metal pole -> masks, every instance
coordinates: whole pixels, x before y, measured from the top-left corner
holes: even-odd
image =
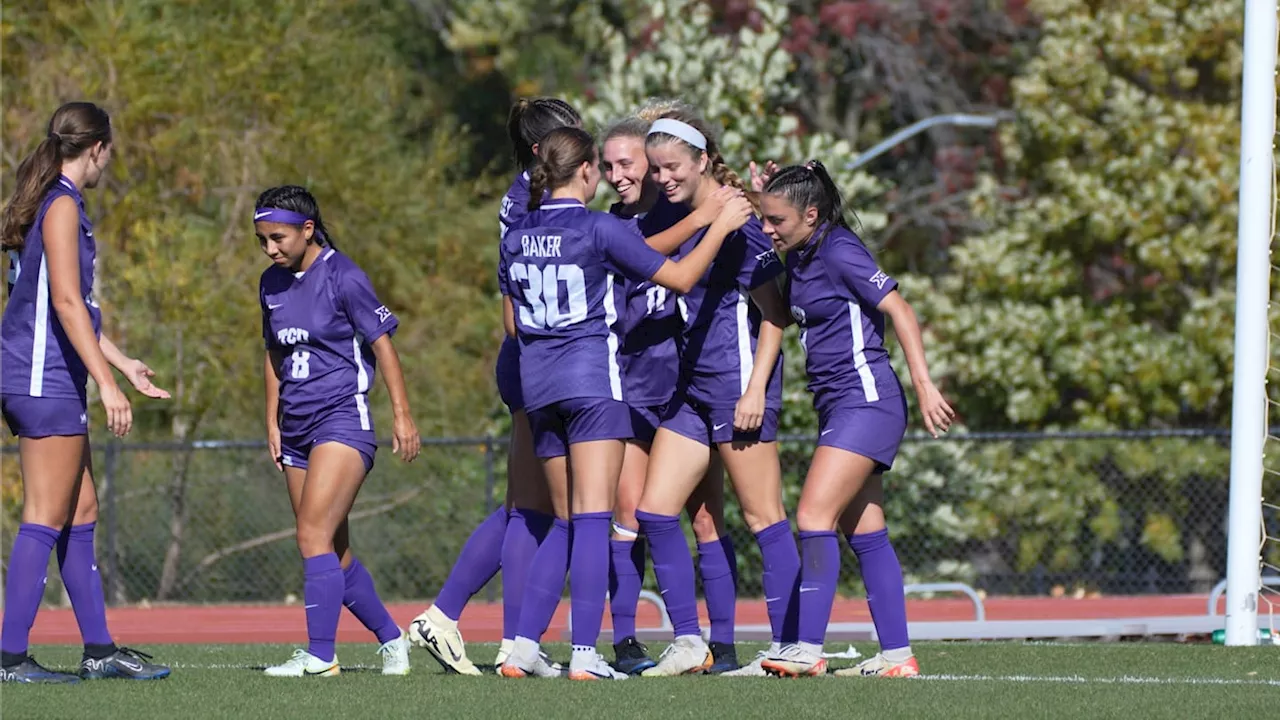
[[[1227,572],[1226,645],[1246,646],[1257,645],[1257,598],[1261,567],[1263,446],[1266,437],[1269,306],[1271,214],[1275,200],[1273,144],[1276,124],[1277,0],[1247,0],[1245,7],[1237,271]]]
[[[913,136],[938,125],[947,125],[990,128],[995,127],[999,122],[1011,120],[1014,116],[1011,112],[1003,111],[992,115],[967,114],[959,113],[939,115],[921,120],[895,133],[857,156],[853,161],[846,165],[846,169],[853,170],[862,166]]]

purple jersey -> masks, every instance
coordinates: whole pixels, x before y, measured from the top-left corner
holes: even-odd
[[[519,343],[513,338],[504,336],[495,368],[495,375],[501,399],[513,413],[524,405],[519,373]],[[500,239],[506,236],[509,227],[523,219],[528,213],[528,203],[530,195],[530,177],[526,170],[517,176],[502,199],[499,213]]]
[[[85,398],[88,371],[65,333],[50,300],[50,287],[42,225],[49,208],[58,197],[69,196],[75,201],[79,210],[79,235],[78,242],[80,293],[84,298],[95,335],[101,333],[101,312],[93,296],[96,247],[91,223],[85,213],[83,197],[72,181],[62,175],[46,194],[28,231],[21,251],[11,251],[8,281],[9,299],[4,311],[0,339],[0,356],[4,369],[1,391],[5,394],[55,398]]]
[[[378,300],[366,274],[346,256],[331,248],[324,250],[305,273],[294,273],[275,264],[262,273],[260,285],[264,337],[267,347],[282,357],[277,371],[280,377],[281,432],[285,435],[313,424],[331,413],[354,409],[362,430],[373,430],[366,399],[375,374],[375,359],[370,345],[385,334],[394,334],[399,320]]]
[[[677,342],[683,323],[677,307],[678,297],[666,288],[649,280],[626,282],[625,304],[619,328],[623,336],[620,358],[624,395],[631,406],[643,408],[662,405],[670,400],[678,381],[679,361]],[[644,237],[651,237],[671,227],[688,215],[688,208],[681,204],[672,204],[662,195],[649,211],[623,220],[633,223]],[[621,204],[615,204],[609,212],[622,218],[623,209]]]
[[[897,287],[897,283],[878,267],[870,252],[853,232],[836,226],[816,249],[806,247],[790,253],[787,262],[789,277],[788,300],[792,314],[801,328],[801,343],[805,350],[809,387],[818,408],[839,401],[872,403],[901,395],[902,391],[883,343],[885,323],[883,314],[876,308],[886,295]]]
[[[784,267],[757,219],[752,216],[744,226],[727,237],[709,270],[682,300],[685,323],[683,342],[681,380],[690,399],[709,408],[734,407],[746,389],[752,374],[761,318],[760,312],[748,293],[784,273]],[[780,356],[775,364],[766,392],[766,408],[781,408],[781,374],[783,362]],[[693,235],[677,252],[680,257],[687,256],[706,233],[704,228]]]
[[[618,357],[620,342],[618,327],[621,294],[616,274],[638,279],[650,278],[667,259],[646,246],[634,227],[606,213],[591,211],[575,200],[551,200],[512,226],[501,244],[498,279],[503,292],[513,299],[520,348],[520,368],[525,408],[532,411],[563,400],[592,397],[625,400]]]

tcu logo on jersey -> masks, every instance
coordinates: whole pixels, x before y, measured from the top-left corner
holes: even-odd
[[[283,346],[291,346],[303,342],[309,341],[309,332],[304,329],[291,327],[280,329],[277,333],[277,340]]]
[[[869,282],[876,285],[877,288],[882,290],[889,279],[889,276],[883,271],[878,269],[869,279]]]
[[[770,249],[766,251],[756,255],[755,258],[761,268],[765,268],[776,262],[780,263],[781,261],[775,249]]]
[[[375,312],[380,322],[387,322],[392,316],[391,311],[384,305],[375,309]]]

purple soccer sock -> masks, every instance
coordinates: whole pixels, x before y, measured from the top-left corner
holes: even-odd
[[[73,609],[85,645],[114,646],[113,640],[108,630],[105,614],[105,601],[101,577],[96,562],[94,543],[96,522],[68,527],[59,535],[56,550],[61,576]]]
[[[614,643],[618,642],[625,638],[636,636],[636,617],[639,595],[642,588],[646,559],[646,543],[643,538],[632,540],[610,539],[610,552],[611,556],[609,586],[609,601],[612,618]]]
[[[521,612],[516,635],[539,643],[551,621],[562,595],[569,568],[570,544],[570,522],[556,518],[551,530],[538,548],[531,561],[521,603]]]
[[[726,536],[715,541],[698,544],[699,560],[699,573],[701,577],[710,623],[710,640],[717,643],[734,644],[734,636],[737,581],[736,552],[731,539]]]
[[[455,562],[450,574],[434,601],[434,605],[452,620],[458,620],[467,603],[473,595],[480,591],[501,567],[503,540],[507,524],[507,510],[501,506],[492,513],[472,532]]]
[[[643,534],[648,538],[654,569],[673,628],[675,637],[694,635],[700,637],[697,609],[694,570],[691,555],[677,516],[653,514],[638,510],[636,516]]]
[[[612,512],[578,513],[572,516],[573,535],[570,562],[570,590],[572,621],[572,645],[576,648],[594,648],[599,637],[609,580],[609,540]]]
[[[22,523],[19,527],[9,559],[5,586],[3,623],[0,632],[0,650],[10,655],[25,655],[28,649],[29,634],[37,613],[44,592],[49,558],[59,536],[59,531],[51,527],[30,523]]]
[[[501,550],[502,565],[503,639],[514,639],[517,633],[522,607],[522,599],[534,555],[552,528],[554,517],[534,510],[514,508],[510,511]]]
[[[893,650],[909,646],[909,642],[902,570],[886,528],[876,532],[847,536],[848,544],[857,556],[866,589],[868,605],[882,650]]]
[[[308,652],[321,660],[330,661],[334,658],[336,633],[342,607],[344,588],[344,577],[338,556],[334,552],[304,559],[304,599],[309,643]]]
[[[796,640],[798,634],[800,557],[798,549],[788,521],[782,520],[755,533],[762,557],[763,571],[762,583],[766,598],[767,610],[770,620],[773,642],[785,644]]]
[[[799,641],[820,646],[824,643],[825,635],[830,618],[840,571],[840,544],[835,531],[800,531],[802,566],[799,591]]]
[[[400,638],[401,631],[377,593],[371,575],[357,557],[353,557],[350,566],[344,570],[344,586],[343,603],[352,614],[368,629],[376,635],[379,643],[384,644]]]

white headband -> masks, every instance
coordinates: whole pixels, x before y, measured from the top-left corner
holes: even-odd
[[[647,135],[659,133],[667,134],[675,137],[698,149],[706,151],[707,147],[707,141],[704,135],[691,125],[675,119],[667,118],[661,118],[652,123]]]

